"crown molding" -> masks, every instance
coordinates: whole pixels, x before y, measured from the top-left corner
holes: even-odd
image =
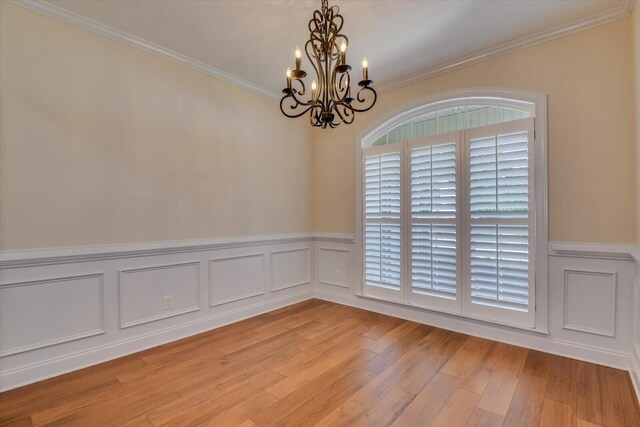
[[[108,38],[169,60],[276,101],[280,98],[280,94],[264,88],[226,72],[181,54],[122,31],[74,13],[55,5],[39,0],[9,0],[9,2]],[[523,49],[580,31],[630,16],[634,5],[634,0],[626,0],[619,7],[578,21],[573,23],[521,38],[448,62],[378,84],[378,89],[382,92],[392,90],[415,83]]]
[[[279,99],[279,94],[261,87],[224,71],[179,53],[150,42],[138,37],[88,18],[82,16],[55,5],[39,0],[9,0],[11,3],[64,22],[96,34],[169,60],[257,94],[275,100]]]
[[[599,13],[590,17],[579,20],[570,24],[561,26],[532,35],[524,37],[484,50],[426,69],[378,84],[378,89],[382,92],[396,89],[463,68],[488,60],[574,33],[607,23],[615,20],[630,16],[633,8],[634,0],[625,0],[622,5],[612,10]]]

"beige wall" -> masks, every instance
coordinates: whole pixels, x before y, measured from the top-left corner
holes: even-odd
[[[632,12],[633,39],[635,66],[634,70],[635,78],[635,109],[636,137],[636,157],[637,161],[636,172],[637,205],[637,218],[638,228],[637,243],[640,243],[640,4],[636,4]]]
[[[549,239],[553,241],[635,243],[638,213],[636,204],[634,112],[632,43],[630,17],[617,21],[490,60],[409,86],[380,94],[379,102],[371,112],[357,115],[354,124],[331,131],[314,131],[313,160],[313,226],[315,231],[353,233],[355,229],[355,147],[357,135],[406,103],[442,91],[474,87],[497,87],[523,89],[548,94],[549,148]],[[375,79],[375,63],[371,63],[370,75]]]
[[[536,46],[383,94],[372,112],[358,115],[353,126],[310,133],[307,122],[283,119],[275,102],[176,64],[1,1],[0,22],[0,249],[17,249],[314,231],[354,233],[355,229],[355,136],[410,101],[443,91],[471,87],[505,87],[543,92],[549,94],[549,196],[550,240],[625,243],[640,241],[635,151],[640,144],[640,129],[634,134],[634,119],[640,123],[640,107],[634,113],[633,29],[635,34],[636,70],[640,70],[638,7],[633,16]],[[636,102],[640,103],[640,89],[636,89]],[[370,72],[375,79],[375,62]]]
[[[160,58],[1,1],[0,122],[0,246],[3,250],[298,232],[311,230],[310,197],[311,138],[306,121],[285,120],[275,102]]]

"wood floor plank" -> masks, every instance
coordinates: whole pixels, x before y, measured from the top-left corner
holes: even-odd
[[[497,343],[475,337],[468,337],[458,350],[443,367],[442,372],[448,375],[456,377],[462,380],[466,379],[475,372],[477,368],[490,350]]]
[[[416,394],[409,391],[400,385],[396,385],[389,390],[385,395],[374,407],[370,409],[366,416],[359,419],[354,425],[364,427],[377,425],[384,426],[388,426],[395,422],[404,411],[412,402],[415,398]]]
[[[433,330],[433,328],[425,325],[413,324],[414,327],[410,328],[397,336],[395,342],[368,362],[366,369],[378,374],[383,371],[405,353],[415,346]]]
[[[504,422],[504,426],[523,427],[535,427],[539,426],[542,414],[546,385],[546,377],[543,377],[523,372],[519,377],[517,386]]]
[[[429,425],[438,414],[455,389],[459,379],[439,372],[428,384],[413,400],[395,420],[392,426],[416,426]]]
[[[577,361],[576,378],[576,392],[577,396],[576,409],[576,414],[578,418],[599,425],[603,425],[602,400],[600,382],[597,366],[595,365],[580,361]]]
[[[447,359],[431,351],[430,345],[425,339],[415,347],[403,355],[368,384],[359,390],[351,399],[359,403],[368,408],[372,408],[389,392],[391,388],[399,384],[415,394],[418,394],[431,380],[440,370]]]
[[[456,388],[444,404],[434,419],[432,425],[434,427],[465,426],[473,414],[475,410],[480,397],[479,395],[462,388]]]
[[[604,425],[636,426],[640,426],[640,414],[638,410],[638,402],[628,376],[626,372],[615,369],[602,366],[597,366],[597,370],[601,389],[600,390],[602,398],[602,414]]]
[[[330,413],[362,386],[374,378],[375,374],[363,369],[362,365],[375,354],[367,350],[358,353],[314,379],[302,388],[297,389],[255,416],[250,419],[258,425],[296,425],[309,417],[309,414],[313,414],[319,419],[323,418]]]
[[[354,425],[368,413],[368,408],[350,399],[349,399],[335,409],[317,423],[317,427],[349,427]]]
[[[532,375],[543,377],[547,376],[551,355],[538,351],[534,350],[530,350],[527,357],[524,368],[523,367],[523,372],[527,374]]]
[[[504,417],[489,411],[484,410],[479,408],[476,408],[467,423],[467,427],[497,427],[502,426],[504,421]]]
[[[557,426],[596,427],[640,426],[640,410],[627,372],[494,342],[325,301],[311,300],[45,381],[0,394],[0,426],[123,426],[198,425],[258,427],[266,426],[430,426]]]
[[[563,403],[571,407],[576,407],[576,386],[577,364],[575,360],[550,354],[547,381],[546,398],[558,402]]]
[[[549,399],[545,399],[543,409],[541,420],[540,427],[577,427],[577,420],[572,406]]]
[[[503,417],[506,416],[508,410],[515,392],[519,377],[526,361],[528,350],[517,347],[510,347],[506,353],[501,358],[496,361],[496,365],[493,366],[490,379],[483,393],[478,406],[479,408],[499,415]]]

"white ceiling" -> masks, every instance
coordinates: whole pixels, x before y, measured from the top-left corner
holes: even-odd
[[[361,59],[366,54],[370,65],[370,77],[377,83],[387,83],[424,70],[433,68],[509,42],[559,28],[566,28],[578,22],[622,8],[624,0],[330,0],[330,5],[338,4],[345,19],[344,33],[350,38],[349,61],[359,73]],[[297,44],[303,46],[308,37],[307,24],[314,10],[320,7],[320,0],[45,0],[50,4],[216,68],[268,91],[278,93],[285,83],[284,72],[293,62],[293,52]]]

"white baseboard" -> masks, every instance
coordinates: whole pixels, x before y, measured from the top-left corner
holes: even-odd
[[[629,355],[602,349],[554,339],[534,333],[529,333],[478,322],[401,305],[343,293],[334,293],[323,291],[316,291],[314,295],[316,298],[371,311],[473,336],[571,358],[624,370],[629,369]]]
[[[312,292],[304,292],[298,294],[277,298],[264,302],[256,303],[240,309],[231,310],[191,322],[141,335],[136,337],[85,350],[49,360],[7,371],[3,371],[0,376],[0,391],[5,391],[57,376],[124,356],[214,329],[312,298]]]

